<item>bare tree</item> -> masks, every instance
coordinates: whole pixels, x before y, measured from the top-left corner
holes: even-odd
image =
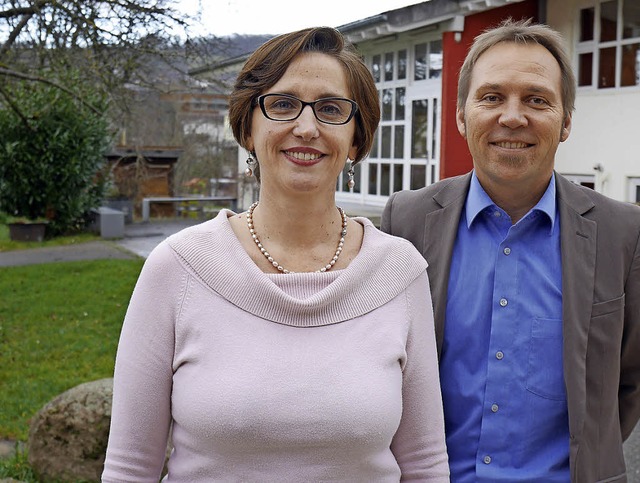
[[[75,94],[72,83],[66,82],[70,71],[106,92],[112,94],[127,83],[145,82],[144,60],[151,54],[167,53],[187,37],[190,19],[178,13],[175,0],[0,0],[0,95],[6,105],[16,110],[20,108],[12,102],[10,94],[4,87],[11,81],[47,83],[69,93]]]

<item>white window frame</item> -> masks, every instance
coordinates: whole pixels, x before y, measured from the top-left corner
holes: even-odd
[[[637,195],[637,189],[640,185],[640,177],[628,177],[628,201],[633,203],[640,204],[640,196]],[[639,199],[635,199],[638,196]]]
[[[622,39],[622,33],[624,24],[623,19],[623,2],[628,1],[638,1],[636,0],[617,0],[617,13],[616,22],[617,26],[616,39],[611,41],[600,42],[600,21],[601,4],[612,0],[592,0],[579,6],[577,10],[576,28],[575,71],[579,76],[579,59],[581,54],[592,53],[592,62],[591,85],[578,86],[579,90],[589,90],[609,92],[620,89],[640,89],[640,83],[630,86],[621,86],[622,56],[622,47],[626,45],[640,43],[640,36],[630,38],[626,39]],[[598,78],[600,67],[600,61],[599,50],[606,48],[616,48],[615,63],[615,86],[603,88],[598,87]],[[580,41],[579,38],[581,28],[580,21],[580,14],[582,10],[588,8],[594,8],[593,40],[585,41]]]
[[[440,147],[442,74],[438,78],[414,80],[415,54],[415,45],[427,43],[429,49],[431,41],[442,41],[442,33],[434,32],[426,35],[414,36],[406,36],[395,42],[382,43],[366,53],[365,60],[371,70],[373,56],[380,56],[380,80],[375,84],[381,96],[385,89],[391,89],[394,94],[391,119],[381,120],[376,137],[378,144],[377,157],[369,157],[361,163],[361,176],[355,180],[360,186],[360,193],[351,193],[344,188],[345,172],[341,173],[338,182],[338,192],[340,196],[357,197],[375,204],[384,204],[389,196],[381,194],[381,168],[383,164],[390,164],[390,195],[396,186],[394,165],[402,165],[402,189],[409,189],[411,182],[410,177],[411,167],[417,160],[411,158],[412,104],[414,100],[423,99],[429,101],[427,138],[429,157],[427,161],[425,185],[428,185],[436,181],[439,173]],[[391,158],[382,158],[382,129],[385,125],[392,127],[391,146]],[[396,121],[396,108],[395,93],[397,88],[404,88],[404,119]],[[402,158],[395,158],[395,126],[404,126]],[[385,80],[384,64],[385,54],[393,52],[394,66],[393,80]],[[406,50],[406,70],[404,79],[398,79],[398,52]],[[376,165],[377,180],[375,193],[368,193],[370,165]],[[433,112],[433,99],[437,99],[437,112]],[[435,116],[436,124],[431,126]],[[431,165],[435,165],[433,171]]]
[[[596,180],[595,175],[573,174],[563,174],[564,177],[570,181],[576,184],[584,186],[586,182],[595,186]]]

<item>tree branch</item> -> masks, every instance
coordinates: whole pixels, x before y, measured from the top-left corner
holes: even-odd
[[[41,8],[49,3],[52,3],[52,0],[38,0],[31,5],[27,7],[19,7],[11,8],[1,11],[0,12],[0,18],[11,18],[26,14],[27,15],[37,13]]]
[[[23,15],[21,19],[17,25],[13,29],[7,39],[4,43],[0,49],[0,59],[6,54],[14,43],[16,39],[21,32],[34,14],[34,12],[30,12]]]
[[[5,100],[9,106],[18,116],[27,129],[33,132],[35,131],[29,122],[27,118],[23,113],[17,104],[12,100],[10,95],[6,91],[0,83],[0,94]]]
[[[46,78],[38,76],[30,75],[7,69],[0,67],[0,76],[5,76],[34,82],[38,82],[52,86],[72,96],[96,114],[102,114],[102,112],[86,101],[76,93],[64,86],[56,82]]]

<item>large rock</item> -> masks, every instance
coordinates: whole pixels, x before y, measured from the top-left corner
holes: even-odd
[[[36,414],[31,423],[28,444],[28,459],[33,469],[43,481],[57,480],[68,481],[100,481],[108,439],[111,414],[111,405],[113,385],[113,378],[106,378],[77,386],[61,394],[48,403]]]

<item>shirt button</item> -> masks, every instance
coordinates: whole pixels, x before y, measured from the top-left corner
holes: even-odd
[[[498,360],[502,360],[504,356],[503,352],[501,351],[497,351],[496,353],[496,357]]]
[[[500,217],[501,215],[502,214],[498,211],[495,211],[494,213],[494,217]]]
[[[494,413],[498,412],[499,408],[499,406],[498,405],[494,403],[491,407],[491,411]]]
[[[507,299],[503,298],[501,298],[499,302],[500,306],[503,307],[507,306],[508,302]]]
[[[504,254],[506,255],[510,255],[511,251],[512,250],[508,247],[505,247],[503,251]]]
[[[490,456],[489,457],[488,455],[484,457],[483,460],[485,464],[490,464],[492,460]]]

